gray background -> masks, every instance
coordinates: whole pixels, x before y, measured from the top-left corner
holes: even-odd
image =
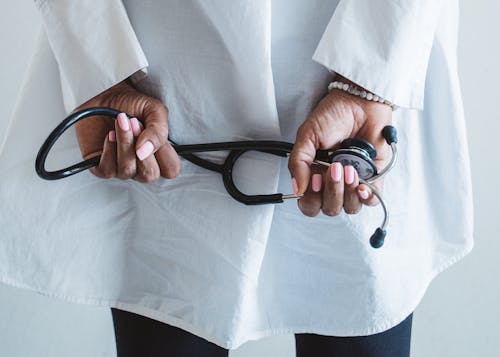
[[[435,279],[415,313],[412,344],[412,357],[472,356],[495,356],[500,350],[500,266],[498,262],[500,221],[496,205],[499,200],[498,179],[500,172],[497,143],[500,130],[498,107],[500,103],[500,90],[496,81],[500,79],[500,23],[497,18],[500,13],[500,2],[490,0],[462,1],[459,55],[460,72],[466,112],[473,175],[475,216],[475,248],[471,254]],[[109,311],[105,309],[71,304],[41,296],[35,293],[0,285],[0,355],[13,357],[38,356],[72,356],[77,357],[114,356],[114,339]],[[0,69],[0,143],[4,134],[7,121],[12,112],[35,41],[35,37],[40,25],[38,14],[31,0],[5,2],[0,13],[0,42],[1,46]],[[250,342],[231,352],[231,357],[268,356],[294,356],[294,335],[283,335]]]

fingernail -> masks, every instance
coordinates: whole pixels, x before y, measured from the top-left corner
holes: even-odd
[[[121,113],[117,115],[118,124],[119,126],[122,130],[127,131],[130,129],[130,125],[129,120],[126,114],[125,113]]]
[[[110,142],[116,142],[116,132],[113,130],[111,130],[108,135],[108,138]]]
[[[335,182],[339,182],[341,181],[342,171],[342,167],[341,163],[337,162],[333,162],[335,163],[332,163],[331,176],[333,181]]]
[[[146,141],[136,152],[137,157],[138,157],[141,161],[148,157],[154,151],[154,147],[152,143],[150,141]]]
[[[354,180],[354,167],[349,165],[344,167],[344,171],[345,183],[349,185],[353,184]]]
[[[312,184],[311,184],[313,192],[318,192],[321,190],[322,182],[322,175],[320,174],[314,174],[312,177]]]
[[[367,190],[363,189],[359,189],[358,191],[361,198],[365,200],[368,199],[369,195],[369,192]]]
[[[298,195],[298,193],[299,191],[297,182],[295,178],[292,178],[292,188],[294,195]]]
[[[130,122],[132,127],[133,135],[135,136],[139,136],[140,132],[141,132],[141,128],[139,122],[137,118],[134,117],[130,119]]]

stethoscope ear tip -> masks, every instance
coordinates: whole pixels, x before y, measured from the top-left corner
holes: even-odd
[[[379,248],[383,246],[385,238],[387,233],[385,229],[381,229],[380,227],[378,228],[377,228],[373,235],[370,238],[370,243],[373,248]]]

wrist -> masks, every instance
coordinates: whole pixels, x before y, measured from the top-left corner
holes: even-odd
[[[336,81],[331,83],[328,87],[329,92],[336,90],[345,92],[352,96],[358,97],[364,101],[380,104],[384,105],[391,108],[393,110],[398,109],[395,105],[387,100],[371,92],[367,91],[362,88],[347,83]]]

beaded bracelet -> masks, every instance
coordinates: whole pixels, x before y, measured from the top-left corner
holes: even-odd
[[[349,93],[350,94],[360,97],[367,100],[382,103],[390,106],[393,110],[397,109],[397,106],[387,100],[372,93],[361,89],[354,85],[338,81],[333,81],[335,82],[330,83],[328,87],[329,92],[335,89],[339,89]]]

